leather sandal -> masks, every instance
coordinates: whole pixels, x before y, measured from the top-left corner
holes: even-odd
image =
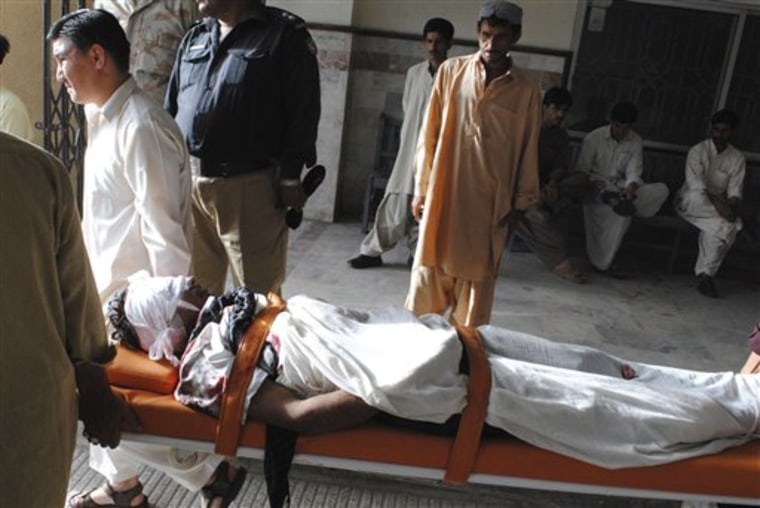
[[[128,490],[119,492],[114,490],[110,484],[106,481],[101,487],[97,487],[85,493],[72,496],[69,500],[67,506],[70,508],[149,508],[149,504],[147,498],[143,493],[143,486],[138,481],[137,485]],[[102,488],[105,492],[113,501],[111,504],[99,504],[94,501],[91,494],[100,488]],[[143,495],[143,500],[139,505],[132,505],[131,502],[139,495]]]
[[[239,467],[233,479],[229,481],[228,477],[229,463],[223,460],[217,467],[214,473],[211,484],[203,487],[201,490],[201,508],[208,508],[213,500],[222,498],[221,507],[226,508],[233,502],[239,493],[245,481],[247,471],[244,467]]]

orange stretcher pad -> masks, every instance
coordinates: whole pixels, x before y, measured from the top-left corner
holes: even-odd
[[[752,505],[760,504],[760,441],[754,441],[718,454],[690,459],[659,466],[609,470],[538,448],[514,438],[479,438],[486,406],[482,401],[470,404],[463,414],[457,438],[444,437],[391,426],[373,421],[347,430],[314,436],[298,436],[295,463],[413,478],[435,479],[457,485],[472,483],[582,493],[650,498],[703,500]],[[250,422],[233,430],[236,442],[231,449],[219,449],[224,429],[219,429],[219,420],[177,403],[172,394],[177,381],[177,372],[170,364],[149,360],[145,354],[120,347],[116,358],[108,368],[109,379],[114,390],[122,394],[140,418],[143,428],[143,433],[126,433],[123,439],[166,444],[182,448],[255,458],[263,457],[266,427],[258,422]],[[473,346],[466,343],[473,373]],[[477,394],[470,392],[470,397],[478,398]]]

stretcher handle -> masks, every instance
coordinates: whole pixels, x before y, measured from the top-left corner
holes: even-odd
[[[481,437],[486,415],[491,387],[491,376],[490,365],[478,331],[471,327],[456,327],[460,340],[466,349],[469,366],[469,378],[467,392],[467,405],[462,412],[456,436],[449,455],[444,482],[453,485],[465,485],[474,466],[479,449]]]
[[[243,413],[247,390],[252,378],[257,363],[266,342],[267,335],[274,320],[281,310],[285,309],[285,303],[276,293],[268,293],[269,306],[259,312],[243,336],[233,363],[222,400],[219,417],[216,429],[215,454],[235,457],[243,423]]]

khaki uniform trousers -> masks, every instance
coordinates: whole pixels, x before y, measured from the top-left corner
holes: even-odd
[[[288,236],[284,209],[279,205],[278,188],[275,168],[270,168],[246,174],[219,178],[196,176],[193,180],[192,205],[194,225],[192,272],[198,283],[205,287],[213,294],[221,294],[224,290],[228,266],[235,286],[244,285],[254,291],[264,293],[271,291],[279,293],[285,276]]]
[[[409,292],[404,306],[417,315],[432,313],[443,315],[450,313],[449,320],[455,325],[476,327],[490,322],[497,274],[487,274],[481,281],[472,281],[459,278],[446,273],[438,267],[428,267],[415,264],[412,270]]]

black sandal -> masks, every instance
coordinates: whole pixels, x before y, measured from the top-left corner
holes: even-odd
[[[212,483],[206,486],[201,489],[201,506],[205,508],[209,507],[213,499],[222,498],[221,508],[226,508],[233,502],[239,493],[245,481],[247,470],[242,467],[238,468],[234,478],[230,481],[228,478],[229,462],[224,461],[219,464],[214,473]]]
[[[143,495],[143,502],[138,505],[131,505],[132,500],[143,493],[143,486],[138,481],[137,485],[128,490],[119,492],[114,490],[107,481],[104,485],[95,488],[85,493],[73,496],[69,499],[67,507],[72,508],[149,508],[147,496]],[[112,500],[112,504],[98,504],[92,498],[92,493],[102,487],[106,493]]]

